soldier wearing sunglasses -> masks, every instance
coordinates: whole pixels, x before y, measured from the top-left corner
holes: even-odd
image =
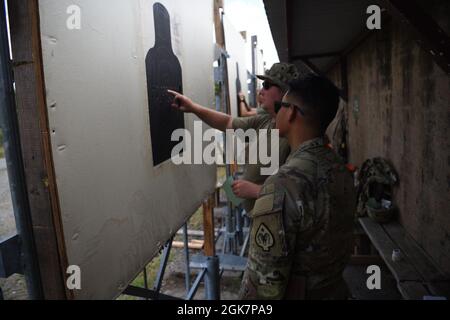
[[[295,66],[283,63],[278,63],[273,65],[271,69],[267,71],[265,75],[256,76],[263,81],[263,87],[259,95],[263,111],[254,116],[233,118],[229,115],[207,108],[195,103],[185,96],[173,91],[169,91],[174,97],[174,102],[172,106],[184,112],[192,113],[196,114],[199,118],[213,128],[223,131],[230,129],[244,129],[242,130],[254,129],[257,131],[261,129],[268,129],[268,135],[270,135],[270,130],[275,128],[275,102],[281,100],[289,88],[288,82],[300,76]],[[268,176],[261,175],[261,170],[262,164],[258,162],[258,164],[246,164],[244,172],[243,179],[235,181],[233,185],[233,192],[239,197],[245,199],[243,206],[246,211],[250,213],[259,194],[262,185]],[[286,139],[280,139],[279,148],[279,162],[281,166],[284,163],[290,153],[290,149]],[[270,138],[268,138],[268,154],[270,154]]]
[[[242,299],[346,299],[348,295],[347,287],[343,277],[343,271],[350,258],[353,234],[353,221],[356,200],[351,173],[347,171],[344,163],[334,151],[326,146],[325,131],[336,115],[339,103],[339,91],[328,79],[313,75],[309,75],[291,82],[289,91],[282,100],[274,102],[276,117],[276,125],[281,137],[286,137],[292,151],[286,162],[277,173],[266,180],[253,209],[248,262],[240,295]]]

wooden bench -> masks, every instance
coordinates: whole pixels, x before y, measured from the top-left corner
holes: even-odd
[[[441,272],[431,259],[398,222],[392,222],[385,224],[379,224],[366,216],[358,220],[374,246],[397,281],[397,287],[404,298],[410,300],[422,300],[427,296],[434,296],[450,298],[450,276]],[[392,253],[394,249],[399,249],[402,255],[401,260],[394,262],[392,259]]]

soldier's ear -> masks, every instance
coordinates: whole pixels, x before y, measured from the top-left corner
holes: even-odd
[[[293,108],[292,106],[290,107],[289,107],[288,111],[289,117],[289,121],[290,123],[294,121],[295,121],[297,115],[297,111],[294,106]]]

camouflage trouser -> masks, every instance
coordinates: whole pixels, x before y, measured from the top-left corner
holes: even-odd
[[[313,290],[306,289],[306,278],[298,277],[303,279],[300,281],[291,281],[294,279],[290,279],[288,287],[284,299],[287,300],[348,300],[351,296],[347,285],[343,279],[341,279],[337,282],[327,287]],[[257,293],[257,288],[252,282],[251,278],[245,274],[239,294],[239,300],[251,300],[258,296]]]

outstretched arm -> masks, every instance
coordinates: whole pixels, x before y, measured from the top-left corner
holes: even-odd
[[[221,131],[225,131],[227,129],[232,129],[232,116],[205,107],[193,102],[192,100],[185,96],[177,92],[171,90],[167,90],[172,96],[173,94],[174,100],[171,106],[183,112],[188,113],[192,113],[196,114],[199,118],[211,127],[217,129]]]

